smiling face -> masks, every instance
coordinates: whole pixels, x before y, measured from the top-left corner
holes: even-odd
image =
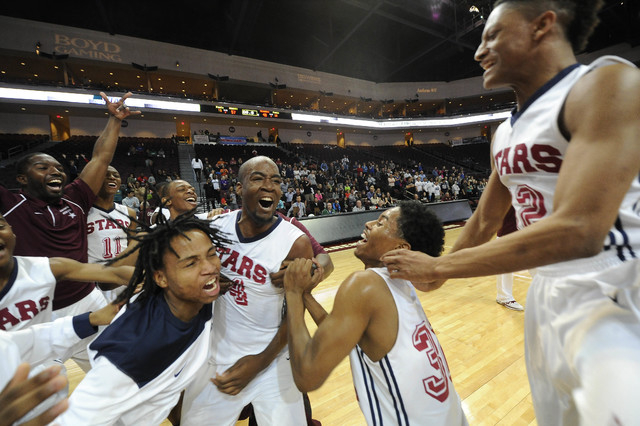
[[[531,68],[527,61],[532,44],[533,23],[525,18],[523,14],[507,4],[502,4],[494,9],[487,20],[482,36],[482,41],[476,52],[474,57],[485,71],[483,75],[484,86],[486,89],[516,85],[521,82],[526,72]]]
[[[63,167],[56,159],[49,155],[45,154],[36,154],[30,158],[23,173],[18,173],[16,179],[21,185],[24,192],[35,198],[48,202],[58,202],[63,195],[63,190],[67,177]]]
[[[400,248],[407,248],[408,244],[404,239],[400,237],[397,225],[398,218],[400,214],[400,207],[394,207],[383,212],[377,220],[370,221],[365,224],[365,229],[361,235],[362,239],[357,244],[354,255],[364,263],[366,268],[374,267],[383,265],[380,259],[383,254],[393,249]]]
[[[122,181],[119,172],[112,166],[108,166],[103,184],[99,191],[98,196],[99,198],[106,199],[113,197],[117,192],[120,189]]]
[[[163,268],[154,272],[154,280],[158,286],[164,289],[166,299],[175,316],[184,320],[189,317],[191,313],[197,313],[203,304],[210,303],[217,299],[220,291],[219,281],[220,261],[216,253],[216,248],[208,236],[200,230],[192,230],[185,233],[186,237],[180,234],[172,239],[170,245],[174,252],[167,249],[163,255]]]
[[[240,174],[241,180],[238,184],[236,190],[241,197],[243,202],[242,209],[243,216],[248,217],[256,226],[261,227],[271,224],[274,219],[275,211],[277,207],[277,202],[282,196],[281,184],[282,180],[276,164],[267,157],[255,157],[245,163]]]
[[[184,180],[174,180],[168,184],[166,191],[167,196],[163,197],[162,201],[170,211],[172,219],[181,214],[192,210],[197,207],[198,198],[193,186]]]

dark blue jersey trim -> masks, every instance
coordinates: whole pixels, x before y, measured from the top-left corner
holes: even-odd
[[[514,109],[510,121],[512,127],[517,120],[526,110],[531,104],[549,90],[556,84],[560,81],[567,75],[575,69],[581,65],[578,62],[567,67],[561,71],[548,81],[542,86],[525,102],[520,110]]]

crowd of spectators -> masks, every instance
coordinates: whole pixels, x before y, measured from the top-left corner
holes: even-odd
[[[274,159],[282,175],[282,197],[277,208],[282,214],[299,218],[347,212],[355,212],[395,206],[398,200],[413,199],[429,203],[466,199],[473,201],[478,199],[488,181],[486,177],[467,176],[462,168],[446,166],[425,170],[420,163],[410,166],[396,164],[392,161],[375,161],[353,162],[345,154],[342,158],[331,161],[315,160],[299,157],[297,162],[286,164],[279,158]],[[233,157],[227,160],[222,157],[214,161],[203,157],[203,172],[207,179],[203,186],[207,208],[219,207],[233,209],[237,208],[239,202],[234,189],[242,159]]]

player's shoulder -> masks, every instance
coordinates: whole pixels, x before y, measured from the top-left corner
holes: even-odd
[[[632,64],[625,61],[603,60],[597,64],[592,65],[590,70],[578,80],[572,89],[570,96],[579,101],[592,99],[596,100],[608,99],[620,97],[635,97],[640,91],[640,70]]]
[[[385,280],[377,273],[370,269],[363,270],[352,272],[343,282],[338,291],[344,294],[354,294],[364,298],[372,296],[378,293],[382,289],[386,289],[387,287]]]

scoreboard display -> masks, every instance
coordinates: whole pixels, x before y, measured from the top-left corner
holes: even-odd
[[[287,119],[291,119],[291,114],[289,113],[266,109],[260,109],[242,108],[219,105],[200,105],[201,109],[201,112],[215,113],[233,116],[240,116],[250,118],[264,118]]]

